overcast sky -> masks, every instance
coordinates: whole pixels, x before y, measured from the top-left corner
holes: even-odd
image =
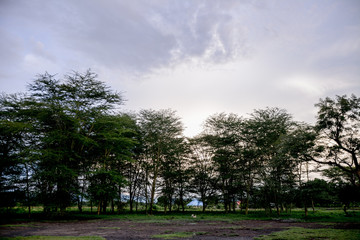
[[[0,91],[10,93],[26,91],[26,86],[39,74],[47,72],[61,77],[73,70],[82,72],[90,68],[99,75],[99,79],[105,82],[115,90],[122,92],[127,101],[123,107],[123,111],[146,109],[174,109],[184,122],[186,136],[193,136],[201,131],[201,125],[206,118],[215,113],[230,112],[246,117],[255,109],[270,107],[284,108],[293,115],[295,120],[314,123],[316,114],[315,104],[321,97],[354,94],[360,97],[360,0],[354,0],[257,0],[70,0],[0,0]]]

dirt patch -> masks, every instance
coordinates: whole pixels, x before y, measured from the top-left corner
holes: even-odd
[[[191,237],[183,239],[206,240],[229,239],[247,240],[262,235],[277,231],[283,230],[289,227],[320,228],[328,228],[333,226],[326,226],[314,223],[288,222],[272,221],[247,220],[235,222],[211,221],[188,221],[172,220],[161,222],[148,222],[117,220],[98,220],[94,221],[57,222],[34,222],[30,224],[20,224],[0,226],[0,237],[29,236],[33,235],[48,236],[101,236],[108,240],[137,239],[154,239],[152,235],[173,233],[180,232],[189,232],[193,233]]]

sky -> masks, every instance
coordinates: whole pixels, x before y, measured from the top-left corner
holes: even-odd
[[[222,112],[235,113],[246,118],[256,109],[275,107],[285,109],[298,121],[315,124],[317,110],[314,104],[318,103],[320,98],[354,94],[360,98],[360,1],[356,0],[158,0],[4,0],[0,0],[0,92],[11,93],[27,91],[27,85],[35,79],[36,75],[45,73],[56,74],[59,79],[73,71],[84,72],[89,69],[98,74],[99,79],[116,91],[121,92],[126,101],[121,110],[138,112],[142,109],[174,109],[184,122],[186,136],[193,136],[201,132],[203,122],[211,115]]]

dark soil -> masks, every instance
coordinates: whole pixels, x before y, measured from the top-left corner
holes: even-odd
[[[206,240],[229,239],[252,239],[257,236],[270,234],[271,232],[280,231],[290,227],[319,228],[327,228],[331,227],[344,228],[348,228],[349,226],[339,224],[335,225],[323,225],[315,223],[294,222],[274,221],[247,220],[235,222],[211,221],[186,221],[176,220],[152,223],[153,222],[147,222],[123,220],[114,220],[99,220],[83,221],[61,222],[36,222],[4,226],[0,226],[0,237],[29,236],[35,235],[50,236],[101,236],[108,240],[133,239],[156,239],[151,236],[158,234],[166,234],[178,232],[192,232],[193,236],[185,239],[202,239]],[[350,227],[358,228],[359,225]]]

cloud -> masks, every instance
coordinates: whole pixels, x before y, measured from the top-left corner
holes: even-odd
[[[188,121],[185,125],[194,126],[195,121],[199,123],[212,113],[225,111],[245,115],[255,109],[274,106],[288,109],[301,119],[313,119],[313,104],[320,98],[337,94],[360,94],[359,69],[360,53],[359,45],[360,33],[360,5],[358,1],[322,0],[317,1],[259,0],[118,0],[65,0],[61,1],[49,0],[0,0],[0,81],[3,89],[21,89],[25,81],[33,79],[35,75],[46,71],[61,76],[73,70],[82,72],[89,68],[99,74],[100,78],[116,90],[125,91],[126,108],[137,110],[144,108],[173,108]]]
[[[107,1],[84,0],[76,1],[59,1],[61,2],[35,0],[35,1],[21,1],[8,7],[7,15],[17,14],[17,21],[23,23],[34,40],[41,42],[45,45],[51,44],[65,47],[76,56],[85,58],[95,63],[139,73],[148,72],[157,68],[167,66],[196,58],[204,62],[226,62],[246,56],[249,52],[246,29],[231,10],[235,8],[241,10],[245,4],[234,1],[224,4],[219,0],[207,1]],[[26,21],[31,18],[31,22]]]

